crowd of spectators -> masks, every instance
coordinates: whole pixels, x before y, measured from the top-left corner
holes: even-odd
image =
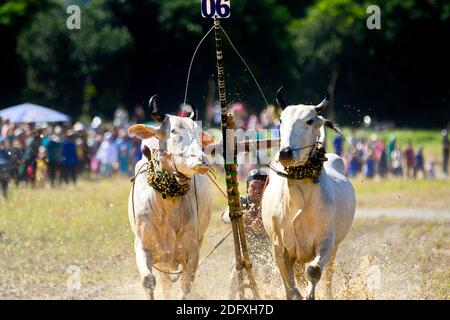
[[[337,134],[330,138],[333,150],[327,150],[335,152],[343,158],[345,163],[346,175],[352,177],[360,175],[370,178],[377,176],[384,178],[390,176],[402,177],[414,179],[419,177],[432,179],[436,177],[436,160],[426,156],[423,147],[419,145],[414,146],[413,141],[400,145],[393,133],[387,140],[377,136],[377,132],[366,129],[359,137],[356,130],[352,130],[348,137],[343,137]],[[273,129],[279,128],[279,116],[282,111],[271,105],[258,115],[247,112],[245,105],[236,102],[230,108],[235,117],[236,127],[246,130]],[[448,131],[444,129],[441,133],[442,137],[442,171],[446,176],[448,173],[449,151],[450,145]],[[211,113],[216,115],[216,125],[220,125],[220,110],[216,107],[216,113]],[[277,137],[273,135],[276,130],[270,132],[272,139]],[[257,135],[252,138],[265,138]],[[384,132],[379,136],[385,136]]]
[[[145,122],[145,113],[142,107],[137,108],[131,120],[127,111],[122,105],[115,110],[113,123],[103,123],[97,116],[88,124],[78,122],[74,124],[66,123],[53,124],[11,123],[6,119],[0,119],[0,184],[3,196],[7,197],[8,181],[12,180],[16,185],[28,184],[34,187],[48,184],[54,188],[71,183],[76,183],[79,175],[84,174],[89,177],[100,175],[107,177],[117,173],[126,176],[133,175],[135,163],[141,158],[140,139],[128,137],[127,130],[130,123]],[[412,143],[399,145],[395,136],[391,135],[388,142],[372,134],[369,139],[358,137],[353,129],[346,142],[343,137],[336,135],[332,138],[333,151],[343,157],[346,167],[346,175],[353,177],[363,174],[367,178],[375,177],[402,176],[415,179],[419,175],[425,178],[435,178],[435,161],[427,158],[421,146],[414,147]],[[230,110],[234,114],[236,127],[254,133],[252,139],[275,138],[279,128],[279,115],[281,111],[271,105],[258,115],[248,112],[245,104],[235,103],[230,106]],[[213,127],[220,128],[220,107],[217,105],[207,106],[204,128]],[[443,173],[448,174],[449,149],[450,144],[447,130],[442,130],[443,158],[442,167]],[[178,115],[188,115],[190,106],[181,106]],[[250,170],[254,167],[241,166],[244,171]]]
[[[102,124],[101,119],[96,118],[88,125],[78,122],[74,124],[66,123],[53,124],[11,123],[6,119],[0,119],[0,177],[3,195],[7,197],[8,181],[13,181],[16,185],[25,184],[34,187],[48,184],[53,187],[57,187],[71,183],[76,184],[79,175],[84,174],[89,177],[96,175],[105,176],[110,176],[114,173],[129,176],[133,174],[135,164],[141,157],[140,140],[128,136],[127,132],[128,124],[128,114],[124,108],[118,108],[113,124]]]
[[[349,146],[344,148],[344,139],[338,135],[333,138],[334,151],[341,156],[342,156],[346,165],[346,174],[351,177],[361,174],[368,178],[372,178],[376,176],[382,177],[393,176],[411,178],[417,178],[419,175],[424,178],[435,178],[436,174],[435,160],[425,158],[423,147],[418,145],[416,151],[411,141],[402,147],[398,142],[394,134],[391,134],[387,143],[383,138],[378,138],[375,133],[371,134],[369,139],[362,137],[357,137],[354,132],[348,137]]]

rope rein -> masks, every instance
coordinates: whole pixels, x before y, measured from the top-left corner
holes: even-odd
[[[233,43],[226,32],[221,25],[220,28],[229,42],[232,47],[243,63],[249,72],[259,90],[260,94],[261,94],[264,101],[267,107],[269,106],[268,102],[255,76],[250,68]]]
[[[234,44],[222,26],[220,26],[221,31],[222,31],[233,49],[241,60],[245,67],[249,72],[259,91],[265,103],[266,107],[270,106],[269,105],[268,101],[259,83],[251,69]],[[191,59],[190,64],[188,71],[185,89],[185,93],[183,106],[185,105],[187,100],[190,77],[192,66],[195,59],[197,53],[200,47],[203,43],[207,37],[213,30],[215,28],[214,26],[210,28],[199,42],[195,50]]]
[[[208,172],[208,176],[213,183],[219,191],[223,197],[227,200],[228,200],[227,194],[225,192],[217,183],[209,174]]]
[[[186,105],[186,103],[188,91],[189,82],[191,71],[192,66],[197,53],[197,52],[204,41],[214,28],[214,27],[215,26],[211,27],[200,41],[197,46],[195,50],[191,59],[190,65],[188,71],[186,83],[185,92],[184,101],[183,105]]]

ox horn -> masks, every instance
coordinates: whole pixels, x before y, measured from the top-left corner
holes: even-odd
[[[165,119],[166,119],[166,115],[158,111],[157,105],[156,102],[157,95],[153,95],[150,99],[148,104],[153,120],[160,123],[164,123]]]
[[[281,86],[278,90],[276,96],[276,100],[278,105],[284,110],[287,106],[287,105],[282,96],[282,91],[284,87],[285,86]]]
[[[320,111],[324,111],[322,110],[327,107],[329,103],[329,94],[327,91],[325,99],[315,107],[317,113],[322,112]]]
[[[192,108],[192,112],[189,117],[194,121],[197,121],[198,119],[198,111],[196,107],[194,105],[189,99],[187,102],[191,107]]]

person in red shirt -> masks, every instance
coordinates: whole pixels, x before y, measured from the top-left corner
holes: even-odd
[[[407,147],[404,153],[404,156],[406,164],[406,177],[410,178],[411,177],[412,177],[414,170],[414,151],[411,143],[408,143]]]

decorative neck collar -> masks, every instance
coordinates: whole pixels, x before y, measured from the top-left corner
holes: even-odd
[[[306,163],[302,165],[296,166],[286,167],[285,171],[280,171],[270,165],[265,165],[270,169],[274,171],[278,176],[288,179],[300,180],[303,179],[312,179],[314,183],[318,183],[321,172],[323,167],[323,163],[328,160],[325,156],[325,150],[320,142],[317,142],[315,146],[311,152],[309,157]]]
[[[328,160],[325,155],[325,149],[319,144],[315,147],[315,151],[313,156],[309,157],[306,163],[302,165],[297,166],[285,167],[286,174],[286,178],[291,179],[297,180],[306,179],[311,179],[315,182],[317,182],[319,178],[323,168],[323,163]]]
[[[190,188],[190,178],[184,177],[183,175],[183,183],[179,183],[179,176],[177,179],[177,175],[169,172],[161,168],[159,162],[158,150],[151,150],[151,155],[148,162],[147,173],[147,181],[150,186],[158,192],[162,194],[163,199],[167,199],[167,196],[174,198],[175,197],[181,197],[187,194]]]

